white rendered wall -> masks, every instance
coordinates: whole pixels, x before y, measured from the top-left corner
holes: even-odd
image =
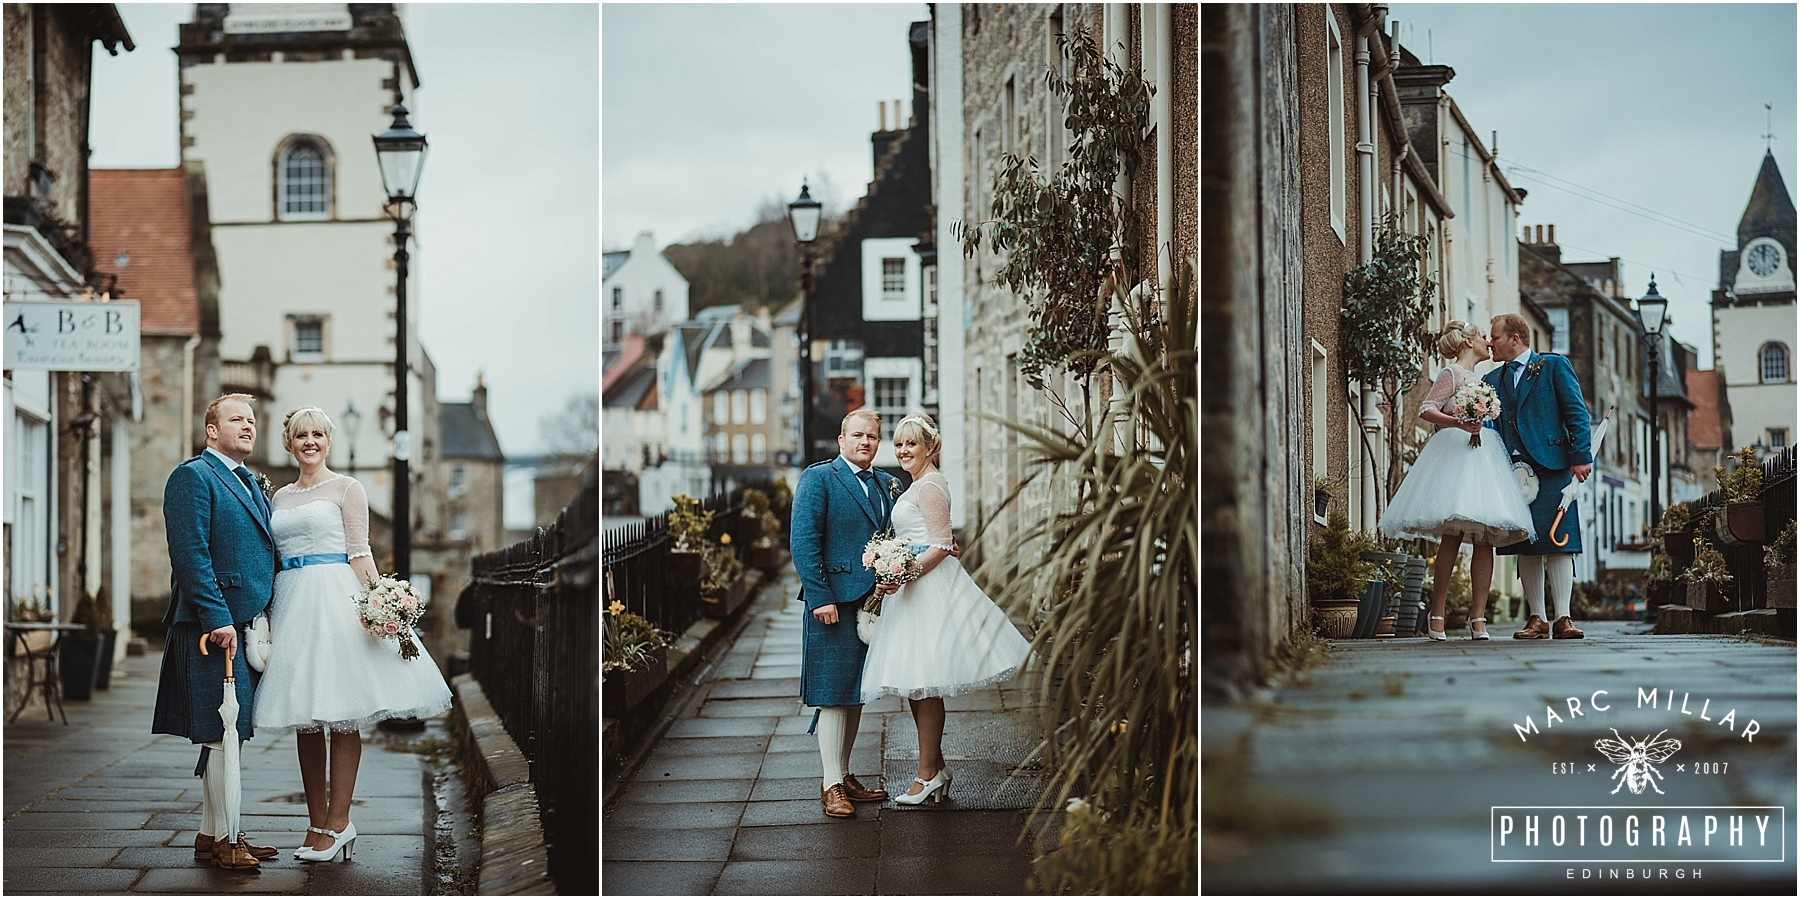
[[[657,248],[652,233],[644,232],[639,235],[628,259],[603,282],[601,294],[603,325],[603,342],[610,343],[614,315],[612,301],[614,289],[622,290],[622,319],[626,323],[625,334],[654,334],[666,332],[671,325],[688,319],[690,290],[688,282]],[[655,311],[654,296],[659,288],[663,293],[663,307],[660,315]]]
[[[1796,322],[1795,305],[1726,307],[1715,311],[1715,359],[1724,369],[1732,418],[1731,433],[1735,446],[1725,448],[1728,452],[1766,438],[1766,430],[1773,427],[1787,428],[1790,445],[1795,439],[1795,411],[1796,393],[1794,383],[1797,343],[1794,336]],[[1774,340],[1787,346],[1789,357],[1789,378],[1786,384],[1761,384],[1759,354],[1763,344]]]

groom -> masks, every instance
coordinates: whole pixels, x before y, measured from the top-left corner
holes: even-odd
[[[814,718],[823,766],[821,805],[827,817],[855,817],[852,801],[879,801],[888,798],[886,790],[866,788],[847,770],[862,708],[860,681],[866,647],[857,636],[856,615],[864,600],[875,593],[892,594],[898,586],[877,583],[874,573],[862,565],[862,552],[874,533],[888,529],[893,501],[900,491],[897,479],[871,468],[881,437],[881,418],[872,410],[858,408],[844,417],[838,438],[841,454],[836,459],[807,467],[800,476],[791,505],[790,552],[801,583],[801,598],[808,615],[802,626],[801,703],[818,708]]]
[[[172,573],[170,605],[163,621],[168,627],[151,732],[183,736],[198,744],[219,743],[224,735],[221,707],[227,652],[236,652],[233,666],[239,710],[237,729],[239,739],[249,739],[256,676],[241,652],[243,628],[270,604],[278,556],[270,529],[268,501],[243,462],[254,450],[257,423],[246,394],[230,394],[213,401],[205,411],[206,450],[176,466],[165,487],[163,507]],[[208,777],[202,804],[202,817],[193,855],[227,869],[255,869],[279,852],[276,848],[251,844],[243,833],[224,833],[223,798],[211,795],[214,778]],[[208,748],[202,748],[200,774],[207,762]],[[217,647],[204,655],[201,640]]]
[[[1565,546],[1555,546],[1550,533],[1562,492],[1572,479],[1585,482],[1592,472],[1590,417],[1570,362],[1564,355],[1535,353],[1530,347],[1531,329],[1521,316],[1507,312],[1492,319],[1492,355],[1501,365],[1482,379],[1497,390],[1502,409],[1496,425],[1515,465],[1530,465],[1538,484],[1537,494],[1529,503],[1537,540],[1496,548],[1499,554],[1519,554],[1519,569],[1530,614],[1525,627],[1514,634],[1514,639],[1581,639],[1585,634],[1573,625],[1570,610],[1575,555],[1582,551],[1579,515],[1573,504],[1564,514],[1557,532],[1568,537]],[[1547,623],[1545,613],[1546,582],[1555,613],[1554,625]]]

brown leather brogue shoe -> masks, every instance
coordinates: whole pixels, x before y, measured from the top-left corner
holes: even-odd
[[[822,790],[822,803],[824,812],[827,816],[836,817],[855,817],[856,812],[847,795],[844,785],[841,783]]]
[[[214,840],[212,862],[218,867],[230,870],[244,870],[259,869],[261,862],[251,854],[243,841],[231,842]]]
[[[1550,626],[1543,618],[1536,615],[1531,615],[1523,629],[1514,633],[1513,638],[1524,640],[1547,639],[1551,637]]]
[[[1562,616],[1557,619],[1552,628],[1552,635],[1554,639],[1584,639],[1584,632],[1575,627],[1570,616]]]
[[[266,859],[271,858],[279,854],[279,850],[275,847],[258,845],[250,842],[244,833],[240,832],[239,839],[255,859]],[[214,839],[206,834],[197,834],[194,849],[194,859],[199,860],[208,860],[212,858]]]
[[[883,789],[870,790],[866,788],[852,775],[846,774],[843,784],[847,796],[850,800],[863,802],[874,801],[883,801],[889,798],[889,793]]]

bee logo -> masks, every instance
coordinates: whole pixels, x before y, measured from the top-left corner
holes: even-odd
[[[1602,738],[1595,742],[1595,748],[1610,761],[1620,766],[1611,777],[1620,783],[1610,792],[1615,795],[1622,787],[1629,787],[1632,794],[1641,794],[1646,784],[1660,795],[1664,792],[1653,782],[1663,777],[1654,766],[1665,761],[1682,747],[1678,740],[1659,740],[1665,730],[1652,737],[1632,743],[1617,732],[1616,727],[1613,731],[1617,739]]]

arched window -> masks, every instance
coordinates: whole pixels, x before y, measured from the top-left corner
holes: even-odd
[[[332,217],[331,154],[322,143],[312,138],[294,138],[277,155],[276,204],[278,219],[284,221],[326,220]]]
[[[1763,346],[1759,353],[1761,383],[1786,383],[1789,379],[1789,363],[1787,347],[1781,343],[1771,342]]]

